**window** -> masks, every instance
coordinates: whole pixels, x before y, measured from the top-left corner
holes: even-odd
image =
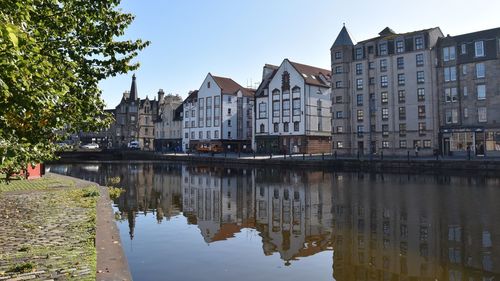
[[[219,132],[217,129],[214,134],[214,136],[216,139],[219,138]]]
[[[274,102],[273,100],[273,117],[279,117],[280,115],[280,102],[279,100],[275,100]]]
[[[342,57],[342,56],[341,52],[335,52],[335,59],[341,59]]]
[[[431,140],[424,140],[423,143],[423,147],[426,148],[431,148]]]
[[[387,104],[388,102],[388,92],[382,92],[381,95],[381,103],[383,104]]]
[[[342,88],[342,81],[336,81],[335,83],[335,87],[338,88]]]
[[[343,127],[341,126],[337,126],[337,133],[343,133]]]
[[[404,69],[404,58],[402,57],[398,57],[397,60],[397,68],[400,69]]]
[[[130,120],[131,122],[135,122],[136,118],[136,116],[130,116]]]
[[[276,134],[279,130],[279,124],[277,123],[273,123],[273,130]]]
[[[369,62],[368,67],[369,65],[369,69],[375,69],[375,62]]]
[[[406,99],[405,96],[405,90],[399,90],[398,93],[398,102],[400,103],[404,103]]]
[[[486,99],[486,89],[485,85],[477,85],[477,98],[478,100],[482,100]]]
[[[388,87],[388,77],[385,75],[384,75],[380,77],[381,84],[380,84],[382,88]]]
[[[292,103],[293,109],[293,116],[300,116],[301,114],[301,110],[300,99],[298,98],[294,98],[292,101],[293,105]]]
[[[266,125],[262,124],[260,126],[260,133],[264,133],[265,131],[265,126]]]
[[[487,122],[487,111],[486,107],[479,107],[478,110],[478,122]]]
[[[404,86],[405,84],[405,74],[398,74],[398,85],[400,86]]]
[[[387,121],[389,118],[389,112],[388,108],[382,108],[382,119],[383,121]]]
[[[464,118],[468,118],[469,117],[468,114],[468,108],[464,108],[463,116]]]
[[[426,127],[426,123],[424,122],[419,122],[418,125],[418,131],[420,135],[425,135]]]
[[[211,83],[210,80],[207,84],[207,88],[210,88],[211,87]]]
[[[206,137],[207,139],[211,139],[211,131],[206,131]]]
[[[452,110],[450,109],[446,109],[445,112],[445,120],[446,124],[451,124],[452,122]]]
[[[337,148],[343,148],[343,142],[341,141],[337,141]]]
[[[215,107],[219,107],[220,105],[220,96],[216,96],[214,99],[214,105]]]
[[[457,88],[445,88],[445,102],[457,102],[458,100]]]
[[[343,71],[343,67],[341,66],[336,66],[335,69],[335,73],[337,74],[341,74]]]
[[[232,111],[231,112],[231,108],[228,108],[227,111],[227,115],[230,116]]]
[[[267,118],[267,104],[263,102],[262,101],[259,105],[259,118]]]
[[[416,65],[417,67],[425,65],[424,64],[424,58],[423,54],[417,54],[416,57]]]
[[[396,52],[399,53],[403,53],[404,51],[404,42],[403,40],[400,40],[396,41]]]
[[[424,71],[418,71],[417,74],[417,83],[424,83],[425,81]]]
[[[289,123],[288,122],[284,122],[283,124],[283,128],[284,132],[289,132]]]
[[[363,79],[356,79],[356,86],[357,90],[362,90],[363,88]]]
[[[388,53],[387,43],[380,43],[379,46],[379,55],[382,56],[387,55]]]
[[[185,137],[186,139],[189,138],[189,135],[187,131],[185,134]]]
[[[382,127],[382,135],[385,137],[389,136],[389,125],[387,124],[383,124]]]
[[[231,96],[227,96],[227,103],[232,103],[232,97]]]
[[[476,78],[484,78],[485,76],[485,67],[484,63],[477,63],[476,66]]]
[[[425,105],[420,105],[422,106],[418,106],[418,118],[420,119],[424,119],[426,118]]]
[[[336,114],[336,118],[338,119],[342,119],[343,117],[343,111],[337,111]]]
[[[455,60],[456,57],[455,52],[455,46],[450,46],[452,47],[444,47],[443,50],[443,61],[446,61],[444,62]]]
[[[381,61],[380,59],[380,71],[383,72],[387,71],[387,61],[386,59],[382,59]]]
[[[363,110],[357,110],[357,120],[358,122],[362,122],[364,118],[364,114]]]
[[[467,65],[463,64],[465,65],[462,65],[462,74],[465,75],[467,74]]]
[[[194,141],[195,137],[195,132],[191,132],[191,139],[193,139]]]
[[[407,141],[405,140],[400,140],[399,143],[399,147],[402,149],[406,149],[407,147]]]
[[[362,73],[362,65],[361,63],[357,63],[356,66],[356,75],[361,75]]]
[[[228,131],[227,134],[227,138],[230,139],[231,139],[231,131]]]
[[[300,125],[299,122],[294,122],[294,130],[295,132],[299,131],[300,126],[298,125]]]
[[[362,125],[358,125],[357,128],[357,133],[358,137],[362,137],[363,135],[364,130],[364,126]]]
[[[363,104],[363,96],[362,94],[358,94],[357,97],[357,106],[362,106]]]
[[[363,58],[363,49],[361,48],[356,48],[355,51],[355,59],[358,60]]]
[[[468,88],[465,86],[463,89],[463,96],[466,97],[468,96]]]
[[[382,148],[386,149],[389,148],[390,148],[390,142],[388,141],[382,141]]]
[[[447,67],[445,68],[444,69],[444,78],[445,82],[456,81],[456,68],[454,67]]]
[[[375,78],[373,77],[369,77],[369,85],[374,85],[375,83]]]
[[[485,55],[484,52],[484,46],[483,41],[479,41],[475,42],[475,57],[483,57]]]
[[[406,136],[406,123],[400,123],[399,126],[399,135],[402,137]]]
[[[232,120],[228,120],[227,125],[228,123],[228,127],[231,127],[232,126],[231,121]]]
[[[399,107],[399,120],[406,120],[406,107]]]
[[[466,44],[464,43],[462,44],[461,45],[461,54],[466,54],[467,52]]]
[[[290,101],[289,99],[285,99],[284,101],[283,99],[283,116],[287,116],[286,117],[290,116]]]
[[[421,102],[425,101],[425,89],[423,88],[418,88],[417,91],[417,101]]]
[[[420,50],[424,48],[424,41],[423,37],[416,37],[415,40],[415,50]]]

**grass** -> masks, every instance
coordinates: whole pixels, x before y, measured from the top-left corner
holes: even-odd
[[[31,272],[35,269],[35,265],[33,263],[29,262],[25,263],[19,264],[13,266],[7,270],[7,273],[26,273]]]
[[[2,192],[23,191],[46,190],[55,187],[61,186],[65,186],[74,187],[74,183],[72,181],[51,177],[44,177],[42,178],[33,180],[17,179],[12,179],[9,183],[5,182],[4,178],[0,178],[0,195]]]

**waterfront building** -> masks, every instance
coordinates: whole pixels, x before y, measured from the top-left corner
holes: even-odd
[[[192,91],[183,103],[184,114],[183,135],[183,150],[214,151],[243,151],[250,150],[253,128],[253,107],[254,91],[243,87],[230,78],[214,76],[209,73],[206,77],[198,91]]]
[[[263,70],[263,79],[256,92],[256,102],[255,139],[254,148],[261,153],[314,153],[331,152],[330,142],[331,138],[331,111],[330,88],[331,74],[329,70],[298,63],[285,59],[279,67],[266,64]]]
[[[118,148],[126,148],[131,141],[138,141],[141,149],[148,150],[153,150],[154,130],[154,122],[157,118],[158,114],[158,101],[155,99],[151,100],[146,96],[145,100],[138,97],[136,79],[135,73],[132,78],[131,90],[128,92],[124,92],[120,104],[115,107],[115,116],[116,120],[113,126],[114,133],[113,136],[113,147]]]
[[[374,154],[382,151],[389,155],[404,155],[410,150],[421,150],[421,155],[432,154],[434,149],[438,148],[438,99],[435,62],[436,58],[434,48],[438,39],[444,35],[438,27],[406,33],[397,33],[388,27],[382,30],[377,37],[359,42],[355,45],[345,26],[341,30],[331,49],[332,82],[333,142],[333,149],[341,154]]]
[[[446,36],[438,40],[438,61],[437,65],[438,71],[437,81],[439,94],[441,137],[441,148],[444,154],[463,155],[469,153],[473,155],[500,155],[500,82],[499,78],[500,74],[500,27],[456,36]]]
[[[159,90],[158,94],[159,112],[158,117],[154,123],[155,127],[155,135],[154,144],[155,150],[164,152],[169,151],[180,151],[182,147],[182,121],[183,109],[182,105],[183,101],[179,95],[174,95],[170,94],[165,96],[163,90]]]

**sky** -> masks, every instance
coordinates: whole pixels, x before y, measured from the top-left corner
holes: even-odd
[[[113,108],[120,102],[123,92],[130,89],[132,75],[136,73],[139,98],[155,98],[159,89],[163,89],[165,93],[177,94],[185,98],[190,90],[198,90],[208,72],[218,76],[229,77],[243,86],[257,86],[262,76],[262,68],[266,63],[278,65],[286,58],[299,63],[330,69],[330,49],[344,23],[348,29],[355,42],[374,37],[387,26],[400,33],[435,27],[440,27],[444,35],[457,35],[485,29],[500,27],[500,0],[420,0],[416,1],[400,0],[368,0],[348,1],[324,0],[121,0],[120,9],[135,15],[135,19],[121,39],[141,39],[151,41],[151,45],[139,53],[136,60],[141,66],[138,70],[102,81],[100,85],[107,108]]]

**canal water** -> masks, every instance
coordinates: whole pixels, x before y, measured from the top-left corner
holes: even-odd
[[[186,165],[175,163],[117,163],[93,165],[50,165],[50,171],[109,185],[113,178],[120,178],[119,186],[125,190],[114,205],[122,242],[134,280],[312,280],[358,281],[363,280],[500,280],[500,178],[447,176],[351,173],[298,169],[283,169],[266,167],[242,168],[202,165]]]

